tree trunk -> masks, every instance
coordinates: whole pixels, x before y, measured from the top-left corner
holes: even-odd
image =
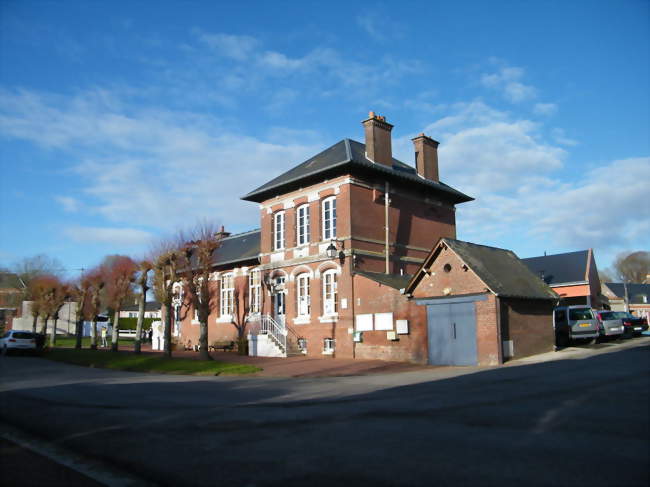
[[[246,336],[246,325],[238,328],[238,355],[248,355],[248,340]]]
[[[41,334],[44,336],[44,341],[47,336],[47,329],[49,318],[49,316],[45,316]]]
[[[32,331],[35,335],[37,326],[38,315],[36,315],[34,316],[33,317]]]
[[[134,348],[136,354],[141,354],[141,341],[143,322],[144,320],[146,295],[143,293],[140,300],[139,305],[138,317],[137,321],[136,330],[136,335],[135,339]]]
[[[91,344],[90,348],[93,350],[97,350],[97,324],[96,317],[94,317],[92,322],[91,329]]]
[[[58,313],[54,316],[54,320],[52,329],[50,335],[50,347],[54,348],[56,341],[56,329],[58,321]]]
[[[199,355],[200,359],[205,360],[213,360],[209,353],[208,346],[208,326],[207,321],[205,322],[201,321],[200,324],[199,350]]]
[[[76,338],[75,345],[75,349],[81,349],[82,347],[83,326],[84,322],[83,318],[79,319],[77,319],[75,332]]]
[[[118,347],[119,325],[119,308],[114,311],[113,327],[112,332],[112,337],[111,350],[114,352],[118,351]]]
[[[172,304],[170,303],[165,305],[165,309],[164,334],[164,338],[165,342],[164,347],[164,355],[169,358],[171,358],[172,354],[171,332],[172,314]]]

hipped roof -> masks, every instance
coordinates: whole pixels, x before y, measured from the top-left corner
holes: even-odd
[[[261,202],[271,197],[313,184],[325,178],[329,178],[342,173],[361,174],[370,174],[390,180],[402,182],[422,189],[435,195],[440,199],[455,204],[473,200],[474,199],[443,183],[426,179],[418,175],[415,168],[394,158],[390,167],[372,161],[366,157],[365,144],[349,139],[344,139],[266,183],[242,197],[243,200]]]

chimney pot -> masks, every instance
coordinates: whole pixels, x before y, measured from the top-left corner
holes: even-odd
[[[439,182],[439,177],[438,158],[437,149],[439,144],[440,143],[422,133],[418,136],[412,139],[414,146],[417,173],[426,179]]]
[[[366,156],[372,161],[392,168],[392,150],[391,133],[393,126],[387,122],[384,116],[377,115],[374,111],[370,111],[368,119],[362,122],[364,126],[365,132]]]

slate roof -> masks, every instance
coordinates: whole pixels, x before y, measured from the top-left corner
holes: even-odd
[[[13,289],[22,290],[25,288],[25,284],[23,282],[18,276],[17,274],[8,272],[0,272],[0,289],[8,290]]]
[[[441,182],[436,182],[422,178],[417,173],[414,167],[393,158],[392,168],[370,161],[365,154],[365,144],[349,139],[344,139],[335,144],[313,157],[266,183],[242,197],[243,200],[261,202],[275,195],[310,185],[323,179],[343,172],[371,174],[417,186],[435,194],[440,198],[455,204],[473,200],[474,199]]]
[[[412,276],[410,275],[389,274],[365,271],[355,270],[355,273],[361,275],[379,283],[398,290],[404,289],[410,281]]]
[[[548,285],[556,285],[574,283],[585,283],[588,263],[589,254],[588,250],[572,252],[521,259],[525,265],[534,273],[545,281]]]
[[[630,304],[647,304],[650,303],[650,284],[644,284],[630,283],[627,285],[628,289],[628,296]],[[616,297],[623,299],[625,296],[624,283],[604,283]],[[644,303],[643,298],[644,294],[646,297],[646,302]]]
[[[212,261],[215,266],[222,266],[233,263],[255,259],[258,259],[260,251],[260,237],[261,233],[260,229],[232,235],[221,240],[221,246],[214,251]]]
[[[504,249],[476,244],[448,238],[442,238],[425,261],[422,267],[408,285],[410,292],[416,283],[415,277],[421,276],[424,267],[428,262],[440,243],[447,245],[481,280],[496,296],[503,297],[551,300],[558,299],[557,294],[537,276],[530,271],[512,251]]]

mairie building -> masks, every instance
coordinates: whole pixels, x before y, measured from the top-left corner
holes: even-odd
[[[292,354],[463,365],[501,363],[506,359],[552,349],[553,337],[550,315],[556,295],[510,251],[456,240],[456,205],[471,201],[471,197],[441,181],[438,164],[438,142],[422,133],[413,139],[414,166],[392,158],[391,125],[385,118],[371,112],[363,124],[365,143],[346,138],[246,194],[242,199],[260,205],[260,229],[234,235],[221,230],[221,246],[213,253],[214,271],[211,278],[215,293],[214,309],[209,319],[209,343],[236,340],[237,332],[231,321],[244,309],[248,317],[249,354],[282,357]],[[175,333],[180,343],[198,343],[199,326],[192,309],[176,316]]]

